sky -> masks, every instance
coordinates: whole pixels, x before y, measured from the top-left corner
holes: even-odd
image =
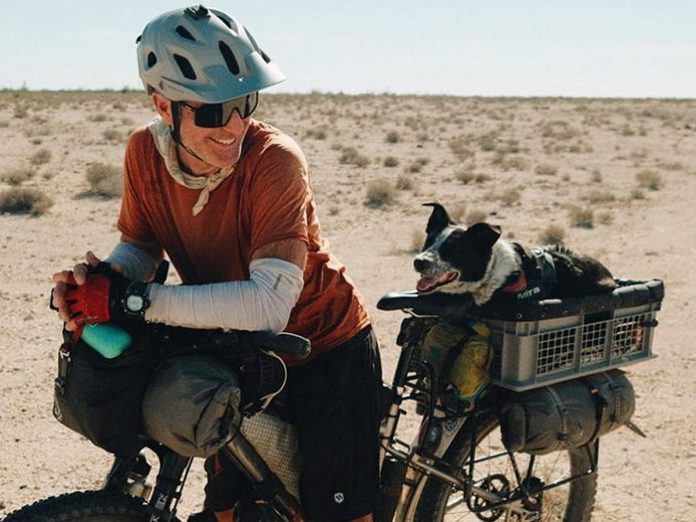
[[[319,92],[517,96],[641,97],[696,98],[696,0],[245,0],[211,0],[210,5],[235,17],[250,30],[261,47],[280,65],[288,80],[271,90],[278,92]],[[134,42],[146,23],[158,14],[191,4],[164,0],[0,0],[2,19],[0,23],[0,87],[39,89],[103,89],[140,88]]]

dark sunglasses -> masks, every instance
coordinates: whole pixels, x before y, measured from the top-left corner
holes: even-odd
[[[194,114],[194,121],[196,126],[206,128],[211,128],[222,127],[228,124],[234,112],[237,111],[239,115],[242,119],[248,118],[256,110],[258,103],[258,91],[245,96],[226,101],[221,103],[211,104],[204,104],[199,107],[194,107],[184,102],[176,102],[182,107],[188,110]]]

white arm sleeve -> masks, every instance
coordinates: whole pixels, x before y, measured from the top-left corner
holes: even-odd
[[[124,275],[128,278],[134,281],[150,281],[154,277],[159,261],[153,257],[146,251],[130,243],[121,241],[115,247],[111,253],[105,260],[108,263],[121,265],[124,269]]]
[[[262,330],[281,331],[287,324],[291,312],[303,288],[303,272],[297,265],[277,258],[254,259],[250,265],[250,280],[236,281],[199,285],[169,285],[149,284],[150,306],[147,310],[145,316],[146,321],[193,328],[210,329],[216,328],[250,330]]]

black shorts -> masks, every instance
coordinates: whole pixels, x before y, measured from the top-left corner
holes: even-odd
[[[300,483],[300,495],[304,514],[314,522],[345,522],[376,511],[379,498],[379,447],[380,403],[382,380],[377,340],[370,326],[350,340],[306,365],[289,369],[288,382],[279,402],[283,405],[284,415],[297,426],[303,461]],[[221,453],[205,462],[209,480],[206,489],[206,507],[214,511],[229,509],[239,500],[252,501],[257,497],[250,485],[229,459]]]

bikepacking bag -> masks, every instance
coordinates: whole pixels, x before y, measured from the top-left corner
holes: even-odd
[[[578,448],[615,429],[628,422],[635,411],[635,397],[633,388],[625,373],[618,369],[519,393],[512,394],[500,411],[500,420],[503,443],[509,451],[543,455],[554,451]]]
[[[63,331],[64,342],[59,351],[58,364],[58,376],[55,380],[53,411],[55,418],[69,428],[84,436],[96,445],[118,456],[127,457],[137,454],[143,445],[140,436],[141,404],[143,395],[157,361],[157,357],[144,336],[132,331],[133,341],[129,347],[115,358],[105,358],[82,340],[73,343],[70,332]]]
[[[241,420],[240,404],[241,392],[236,374],[218,359],[202,355],[182,355],[165,360],[156,370],[143,398],[142,405],[143,422],[146,433],[155,440],[165,445],[181,455],[191,457],[207,457],[214,454],[237,433]]]

